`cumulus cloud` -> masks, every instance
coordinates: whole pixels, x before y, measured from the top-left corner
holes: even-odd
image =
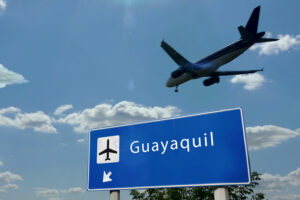
[[[22,75],[15,72],[11,71],[6,68],[1,64],[0,65],[0,88],[3,88],[7,86],[8,85],[12,84],[16,84],[27,83],[28,82]],[[0,1],[0,8],[1,6],[1,0]]]
[[[85,139],[78,139],[77,141],[78,143],[82,143],[85,142]]]
[[[56,115],[60,115],[67,111],[68,110],[72,109],[74,107],[72,105],[68,104],[67,105],[63,105],[57,108],[54,113]]]
[[[57,189],[39,188],[35,188],[35,193],[37,197],[41,197],[48,198],[48,200],[53,199],[51,200],[62,199],[61,195],[66,194],[82,193],[86,191],[80,187],[72,187],[74,188],[64,189],[60,189],[62,190]]]
[[[152,107],[148,107],[132,102],[126,101],[122,101],[114,105],[107,103],[99,104],[92,108],[88,108],[78,112],[74,112],[60,118],[55,121],[58,123],[67,124],[73,126],[75,131],[79,133],[88,133],[89,130],[102,127],[109,126],[138,122],[143,121],[152,120],[169,117],[177,115],[180,111],[179,109],[173,106],[160,107],[156,106]]]
[[[284,34],[280,34],[276,37],[280,39],[279,40],[274,42],[258,43],[251,47],[250,50],[257,50],[259,51],[259,55],[276,55],[280,53],[280,52],[287,51],[293,48],[299,47],[300,45],[300,35],[293,36],[288,34],[282,35]],[[271,36],[270,32],[269,34],[268,32],[267,37],[270,38]]]
[[[239,83],[244,84],[244,89],[249,90],[254,90],[260,88],[265,81],[265,79],[261,74],[255,73],[256,74],[239,75],[234,76],[230,81],[231,83],[235,84]]]
[[[54,126],[54,123],[59,123],[68,125],[74,128],[75,131],[79,133],[87,133],[89,130],[102,127],[145,121],[154,120],[162,118],[166,118],[177,115],[180,111],[179,109],[173,106],[160,107],[158,106],[149,107],[132,102],[126,101],[122,101],[114,105],[110,103],[103,103],[91,108],[87,108],[81,111],[65,113],[74,107],[70,104],[59,106],[54,112],[54,117],[47,115],[42,111],[38,111],[30,113],[24,113],[20,108],[14,107],[9,107],[0,109],[0,126],[13,127],[21,129],[32,129],[37,132],[48,133],[59,133]],[[84,142],[80,138],[77,142]]]
[[[261,183],[258,189],[266,193],[274,193],[278,192],[283,193],[285,189],[286,190],[294,188],[292,187],[299,188],[300,186],[300,168],[299,168],[295,170],[287,174],[288,175],[283,176],[276,174],[274,175],[269,173],[265,173],[260,176],[261,180]]]
[[[9,107],[1,109],[0,108],[0,113],[1,115],[5,114],[14,113],[20,112],[22,111],[18,108],[14,107]]]
[[[10,107],[6,108],[0,109],[0,126],[4,126],[13,127],[21,129],[25,129],[30,128],[37,132],[48,133],[57,133],[57,132],[56,128],[52,125],[52,121],[50,117],[43,112],[42,111],[38,111],[33,113],[22,113],[21,109],[14,107]]]
[[[300,194],[293,191],[298,191],[298,190],[300,186],[300,168],[295,169],[297,170],[292,171],[285,175],[281,175],[275,174],[265,173],[261,175],[260,176],[261,180],[259,185],[258,186],[257,190],[266,194],[267,199],[282,200],[295,200],[300,198]]]
[[[16,174],[11,173],[13,172],[7,171],[5,172],[0,173],[0,183],[11,183],[19,180],[23,180],[23,179],[20,175]]]
[[[61,190],[62,193],[69,193],[67,194],[74,193],[82,193],[86,191],[80,187],[72,187],[74,188],[70,188],[66,190]]]
[[[55,189],[39,188],[35,188],[36,192],[35,190],[36,196],[41,197],[54,197],[59,195],[60,194],[59,190]]]
[[[24,179],[20,176],[20,175],[12,173],[13,172],[7,171],[5,172],[0,172],[0,192],[7,192],[7,190],[17,190],[18,188],[19,187],[15,184],[11,184],[16,181],[20,181]]]
[[[0,0],[0,10],[5,10],[7,6],[6,0]]]
[[[13,190],[17,190],[19,187],[15,184],[8,184],[6,185],[0,186],[0,192],[5,192],[10,189]]]
[[[300,135],[300,133],[299,129],[295,130],[293,130],[277,126],[271,125],[266,125],[262,126],[248,127],[246,128],[247,136],[248,146],[250,150],[257,150],[262,148],[273,147],[291,138],[293,138]]]

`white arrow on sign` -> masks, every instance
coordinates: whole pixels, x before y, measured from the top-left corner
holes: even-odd
[[[110,170],[106,175],[106,173],[104,170],[103,177],[103,182],[109,182],[113,180],[110,178],[110,177],[112,173]]]

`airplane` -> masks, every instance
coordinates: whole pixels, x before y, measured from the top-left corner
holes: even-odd
[[[279,39],[267,38],[263,38],[266,32],[257,32],[259,16],[260,12],[260,6],[257,6],[253,11],[245,27],[241,25],[237,28],[241,36],[240,40],[226,47],[221,49],[210,55],[194,63],[191,63],[163,40],[162,39],[161,46],[166,52],[174,61],[179,67],[179,68],[172,72],[170,77],[167,81],[166,86],[169,87],[176,87],[175,92],[178,92],[178,86],[190,80],[199,78],[204,77],[210,77],[203,81],[204,86],[209,86],[220,82],[220,76],[234,75],[255,73],[263,70],[264,69],[241,71],[217,71],[221,66],[231,61],[239,56],[249,48],[256,43],[269,42],[277,41]]]
[[[101,155],[106,153],[106,157],[105,161],[110,160],[109,155],[109,153],[113,153],[117,154],[117,151],[113,150],[109,148],[109,139],[107,139],[107,148],[103,151],[98,154]]]

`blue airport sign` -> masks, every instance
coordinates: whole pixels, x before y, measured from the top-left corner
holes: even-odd
[[[90,135],[88,177],[88,190],[111,190],[168,187],[208,186],[227,185],[241,185],[250,183],[250,173],[247,148],[244,127],[242,111],[240,108],[232,109],[156,121],[113,127],[91,131]]]

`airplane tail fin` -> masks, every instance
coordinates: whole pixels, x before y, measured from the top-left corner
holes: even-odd
[[[241,39],[247,40],[251,40],[255,38],[257,34],[258,24],[259,17],[260,11],[260,5],[253,10],[251,15],[246,25],[246,27],[243,26],[239,26],[238,29],[240,33],[241,37]]]
[[[257,6],[252,12],[252,13],[246,25],[246,27],[242,26],[239,26],[238,29],[240,33],[241,37],[241,39],[246,40],[256,40],[254,41],[258,43],[265,42],[271,42],[276,41],[279,39],[266,38],[262,38],[265,34],[265,32],[261,32],[257,33],[258,28],[258,24],[260,12],[260,6]]]
[[[260,12],[260,6],[257,6],[253,11],[247,23],[245,28],[250,34],[255,35],[257,34],[258,24]]]
[[[239,25],[238,29],[240,33],[241,37],[241,39],[246,40],[250,40],[254,39],[254,35],[253,35],[244,28],[246,27],[240,26]]]

